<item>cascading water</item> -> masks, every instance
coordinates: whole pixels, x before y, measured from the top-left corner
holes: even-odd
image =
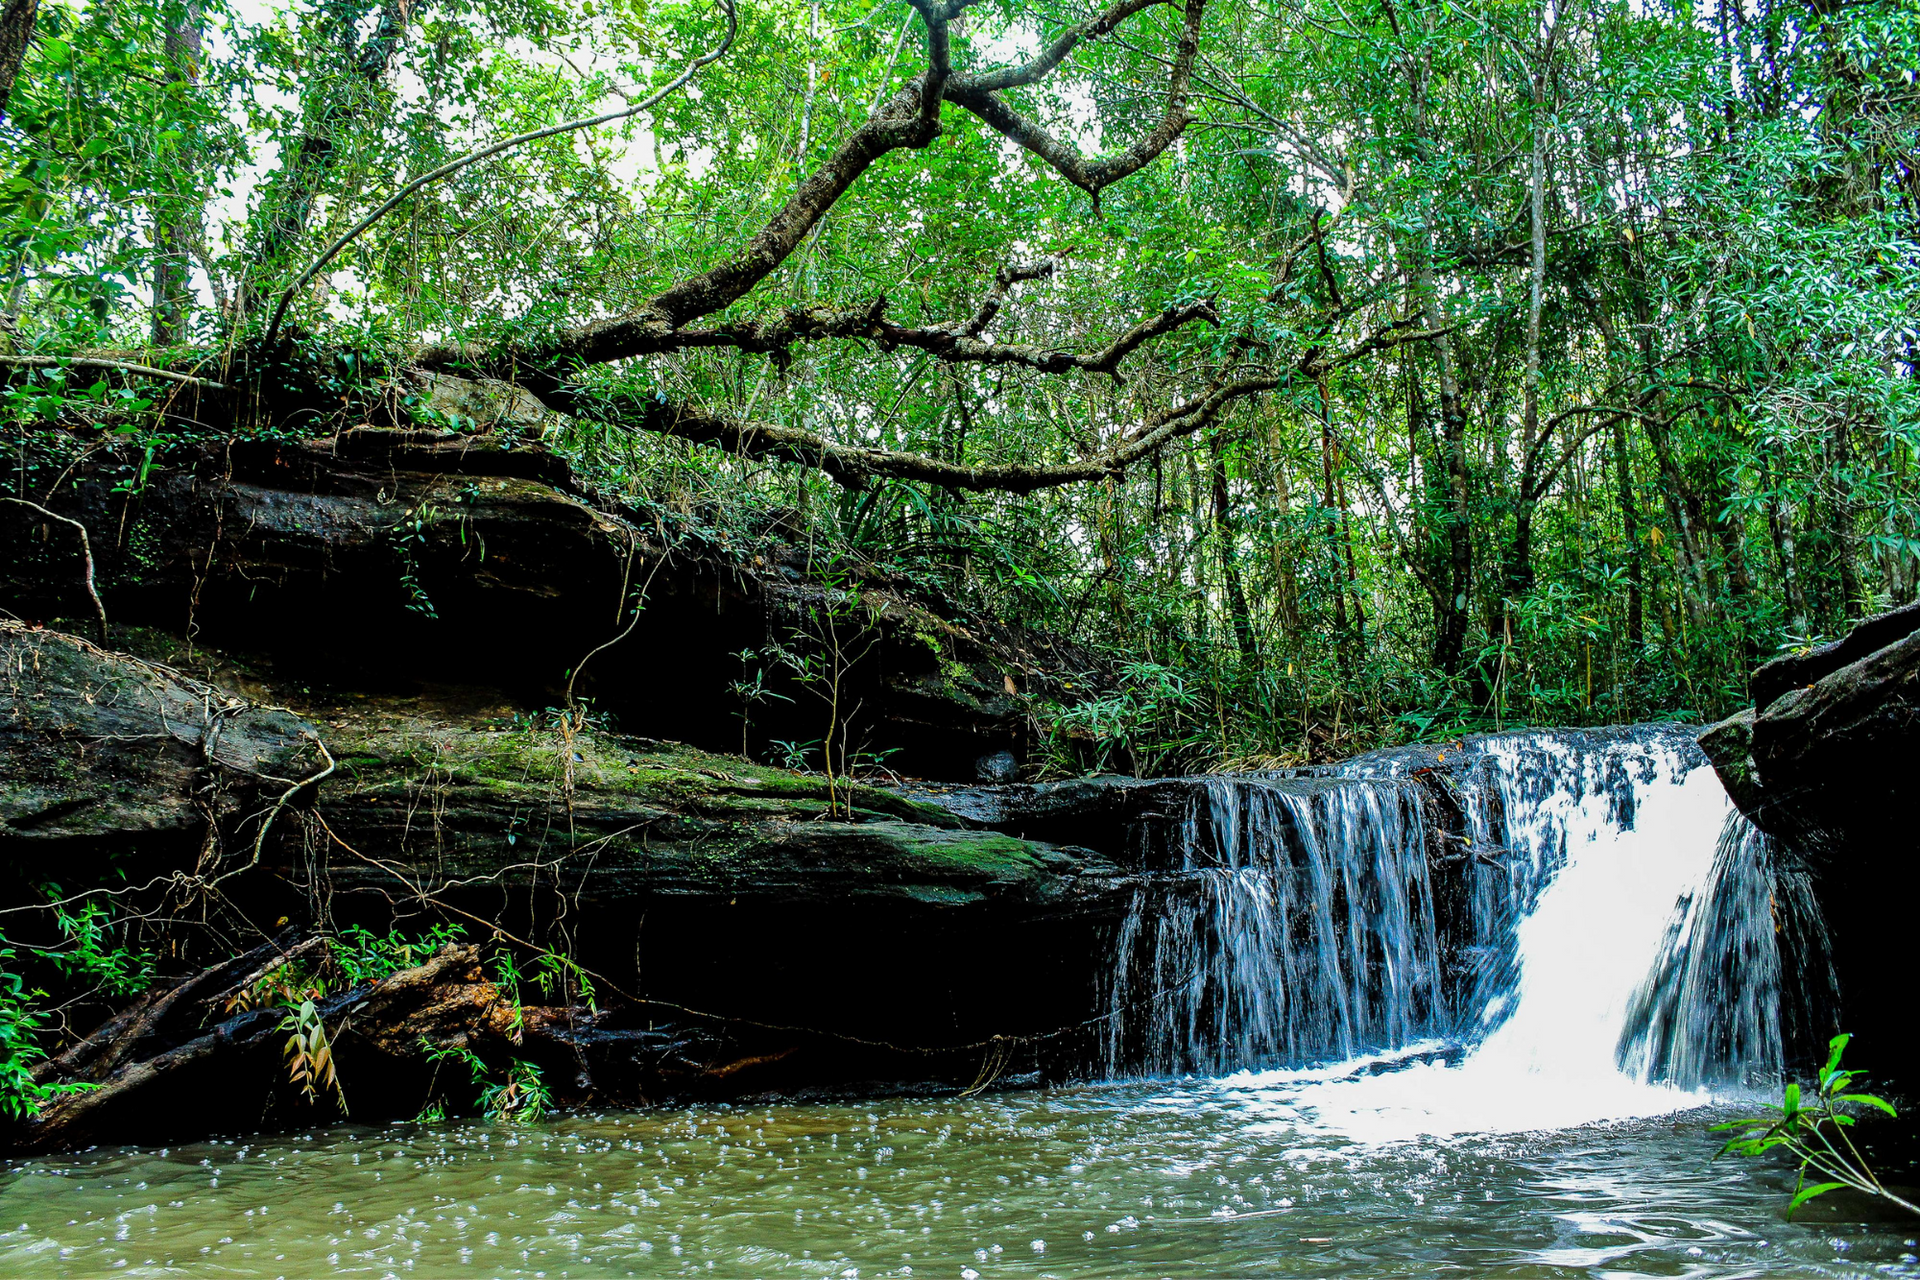
[[[1415,784],[1317,780],[1301,786],[1208,777],[1199,783],[1176,837],[1181,873],[1137,894],[1119,939],[1106,1046],[1108,1071],[1121,1072],[1135,1043],[1148,1073],[1215,1072],[1253,1062],[1348,1057],[1373,1046],[1405,1043],[1431,1032],[1444,1015],[1423,803]]]
[[[1389,1054],[1401,1069],[1325,1086],[1314,1105],[1355,1115],[1348,1128],[1380,1132],[1545,1127],[1673,1109],[1703,1085],[1771,1080],[1782,1068],[1783,1020],[1810,1034],[1826,995],[1805,996],[1803,972],[1823,973],[1822,933],[1804,875],[1780,866],[1764,840],[1733,812],[1718,779],[1683,731],[1661,730],[1505,734],[1479,739],[1443,771],[1395,752],[1353,763],[1329,777],[1200,779],[1165,839],[1167,872],[1148,878],[1120,932],[1110,988],[1104,1065],[1108,1075],[1277,1070]]]

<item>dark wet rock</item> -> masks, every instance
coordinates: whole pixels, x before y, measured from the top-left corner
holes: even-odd
[[[1912,904],[1920,893],[1920,830],[1910,818],[1920,755],[1920,604],[1866,619],[1842,640],[1761,666],[1751,681],[1756,705],[1704,730],[1699,739],[1741,811],[1794,855],[1808,860],[1831,932],[1833,961],[1849,1029],[1858,1041],[1850,1055],[1909,1092],[1920,1086],[1911,1064],[1920,1060],[1920,1030],[1910,1016]]]
[[[976,777],[980,782],[1001,783],[1013,781],[1019,774],[1019,761],[1011,751],[1002,750],[982,757],[975,764]]]
[[[1900,817],[1914,789],[1914,761],[1920,758],[1920,604],[1870,618],[1844,638],[1803,655],[1785,657],[1760,667],[1752,679],[1757,705],[1706,729],[1700,739],[1738,805],[1764,831],[1809,853],[1839,858],[1864,854],[1905,859],[1920,851],[1920,830]]]
[[[14,623],[0,635],[12,702],[0,735],[0,839],[20,855],[81,849],[109,858],[139,847],[155,882],[218,890],[225,921],[206,939],[197,928],[162,965],[162,986],[106,1023],[97,1053],[73,1045],[52,1081],[112,1084],[115,1096],[68,1108],[28,1146],[64,1145],[111,1133],[162,1138],[174,1131],[146,1114],[201,1089],[236,1097],[258,1125],[284,1011],[255,1016],[220,1003],[234,989],[217,956],[253,920],[416,930],[433,921],[458,923],[479,940],[560,946],[594,975],[602,1005],[530,1015],[519,1055],[552,1068],[561,1097],[636,1102],[672,1096],[973,1080],[990,1057],[994,1070],[1070,1069],[1085,1059],[1062,1030],[1084,1023],[1100,976],[1085,963],[1130,900],[1130,881],[1114,860],[1083,847],[1011,836],[894,792],[612,731],[585,714],[525,713],[491,690],[442,685],[423,694],[313,693],[245,660],[121,626],[116,633],[139,657]],[[339,1060],[362,1077],[416,1082],[425,1005],[405,1005],[392,1032],[356,1004]],[[421,1103],[398,1084],[356,1094],[357,1117],[410,1114]],[[454,1023],[489,1003],[457,984],[434,1043],[458,1043]],[[197,1133],[239,1124],[222,1105],[180,1122]],[[46,858],[20,856],[13,869],[50,875]],[[35,897],[31,881],[8,889],[11,903]],[[255,851],[262,815],[277,819]]]
[[[1121,775],[1096,775],[1051,782],[973,785],[916,782],[899,788],[902,796],[943,809],[964,821],[1029,839],[1084,845],[1120,854],[1130,872],[1157,870],[1152,858],[1168,849],[1167,828],[1189,820],[1196,796],[1208,776],[1142,779]],[[1659,741],[1704,765],[1692,727],[1671,723],[1470,735],[1450,742],[1416,744],[1373,752],[1338,763],[1239,774],[1305,797],[1365,779],[1405,778],[1423,787],[1433,802],[1440,841],[1459,840],[1459,786],[1469,774],[1486,769],[1490,745],[1524,739],[1536,748],[1546,741],[1569,753],[1594,753],[1617,743]]]
[[[113,622],[152,625],[257,658],[291,685],[395,692],[434,682],[492,686],[526,708],[563,703],[568,687],[635,733],[772,757],[775,742],[816,743],[825,738],[831,689],[801,673],[845,666],[838,705],[859,709],[837,735],[909,775],[971,779],[982,756],[1025,758],[1032,744],[1028,710],[1036,699],[1069,701],[1098,675],[1099,661],[1079,648],[964,611],[862,561],[827,563],[774,528],[732,529],[674,510],[622,503],[582,483],[539,436],[548,423],[511,391],[439,376],[425,393],[433,421],[461,427],[359,425],[314,439],[239,439],[217,446],[178,446],[147,476],[109,449],[91,454],[52,503],[93,530],[101,589]],[[0,538],[20,551],[0,563],[0,599],[19,617],[49,619],[89,611],[68,540],[23,509],[0,508]],[[758,685],[766,695],[743,703],[739,689]]]
[[[1920,601],[1862,620],[1844,637],[1801,653],[1776,658],[1755,670],[1748,684],[1755,708],[1765,708],[1793,689],[1803,688],[1904,638],[1920,628]]]
[[[680,899],[741,900],[786,906],[867,903],[953,908],[997,903],[1063,910],[1110,892],[1118,868],[1094,854],[981,829],[936,806],[863,784],[841,782],[557,720],[458,721],[437,708],[411,701],[357,707],[325,720],[341,765],[322,793],[315,811],[349,850],[379,850],[377,861],[350,854],[331,873],[335,893],[406,894],[411,886],[471,886],[517,864],[535,866],[565,885],[579,909],[620,913],[646,901]]]
[[[325,759],[315,727],[284,709],[262,706],[161,664],[102,650],[81,638],[0,621],[0,847],[16,859],[34,858],[43,874],[53,869],[49,856],[166,847],[199,850],[206,831],[234,828],[246,816],[254,822],[300,782],[324,771]]]

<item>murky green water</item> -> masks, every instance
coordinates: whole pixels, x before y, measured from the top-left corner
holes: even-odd
[[[1782,1222],[1784,1175],[1712,1160],[1706,1112],[1533,1135],[1482,1135],[1356,1146],[1305,1119],[1287,1082],[1245,1077],[1230,1081],[1117,1085],[951,1099],[627,1113],[560,1119],[524,1129],[475,1123],[338,1128],[260,1141],[104,1151],[6,1166],[0,1185],[0,1272],[6,1275],[435,1276],[997,1276],[1920,1276],[1914,1223]]]

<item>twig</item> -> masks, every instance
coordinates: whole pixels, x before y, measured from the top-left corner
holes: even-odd
[[[0,364],[26,368],[61,368],[72,366],[103,368],[215,390],[227,390],[224,384],[196,376],[159,368],[112,359],[80,355],[58,356],[0,355]]]
[[[325,767],[310,776],[293,782],[279,797],[263,819],[254,841],[251,859],[246,865],[220,875],[206,886],[209,890],[230,878],[259,864],[265,839],[274,820],[290,799],[302,789],[316,784],[336,770],[337,763],[328,751],[323,741],[315,734],[314,743],[325,761]]]
[[[103,649],[108,646],[108,625],[103,603],[95,585],[95,565],[88,532],[85,526],[79,521],[52,511],[41,505],[22,498],[0,495],[4,500],[28,507],[48,518],[69,525],[78,531],[83,554],[84,568],[84,584],[95,609],[98,622],[100,644]]]

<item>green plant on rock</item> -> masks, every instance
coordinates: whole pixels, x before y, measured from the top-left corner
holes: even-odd
[[[303,963],[293,962],[276,966],[250,984],[235,992],[226,1002],[225,1008],[228,1013],[281,1006],[294,1008],[307,1001],[316,1001],[325,997],[329,988],[324,978]]]
[[[84,1083],[49,1085],[34,1081],[31,1065],[47,1056],[36,1040],[46,1015],[33,1007],[34,1001],[45,993],[28,988],[19,974],[0,968],[0,1114],[17,1121],[27,1119],[53,1098],[89,1091],[98,1086]],[[15,956],[13,948],[0,949],[0,965],[11,966]]]
[[[585,970],[574,959],[546,949],[534,959],[534,980],[546,998],[556,999],[565,1004],[572,1004],[576,999],[587,1004],[590,1010],[597,1011],[594,984]]]
[[[457,924],[435,924],[420,935],[409,937],[394,927],[384,938],[361,926],[349,926],[330,942],[333,962],[352,986],[378,981],[404,969],[415,967],[465,936],[465,929]]]
[[[430,620],[437,619],[437,611],[429,595],[419,580],[419,553],[429,546],[428,531],[438,513],[431,501],[424,501],[402,516],[388,531],[388,538],[400,562],[400,583],[407,593],[407,609]]]
[[[1851,1036],[1843,1034],[1830,1040],[1830,1057],[1818,1074],[1818,1084],[1809,1098],[1797,1081],[1786,1084],[1781,1104],[1766,1106],[1767,1114],[1730,1121],[1713,1126],[1714,1130],[1735,1133],[1719,1153],[1758,1157],[1779,1149],[1798,1161],[1799,1173],[1795,1193],[1787,1208],[1788,1217],[1812,1199],[1844,1187],[1879,1198],[1920,1216],[1920,1207],[1885,1188],[1847,1132],[1857,1123],[1850,1109],[1872,1108],[1896,1117],[1895,1107],[1876,1095],[1852,1091],[1860,1072],[1841,1069],[1840,1062]],[[1822,1180],[1808,1183],[1810,1174]]]
[[[1120,687],[1103,695],[1053,710],[1050,727],[1056,743],[1063,744],[1069,757],[1079,755],[1074,746],[1085,746],[1094,770],[1106,771],[1124,763],[1134,773],[1145,777],[1206,737],[1197,719],[1202,702],[1180,670],[1154,662],[1132,662],[1122,667]]]
[[[55,923],[66,943],[55,948],[30,948],[68,979],[90,985],[96,994],[107,996],[133,995],[146,989],[152,982],[152,958],[145,953],[112,940],[113,920],[109,910],[90,900],[71,912],[57,902],[52,907]]]
[[[740,678],[730,683],[730,693],[740,705],[739,715],[741,722],[741,756],[749,756],[749,735],[754,708],[766,702],[775,700],[791,703],[791,698],[767,688],[765,683],[766,671],[764,667],[750,667],[760,656],[751,648],[744,648],[732,655],[739,660],[741,669]]]

